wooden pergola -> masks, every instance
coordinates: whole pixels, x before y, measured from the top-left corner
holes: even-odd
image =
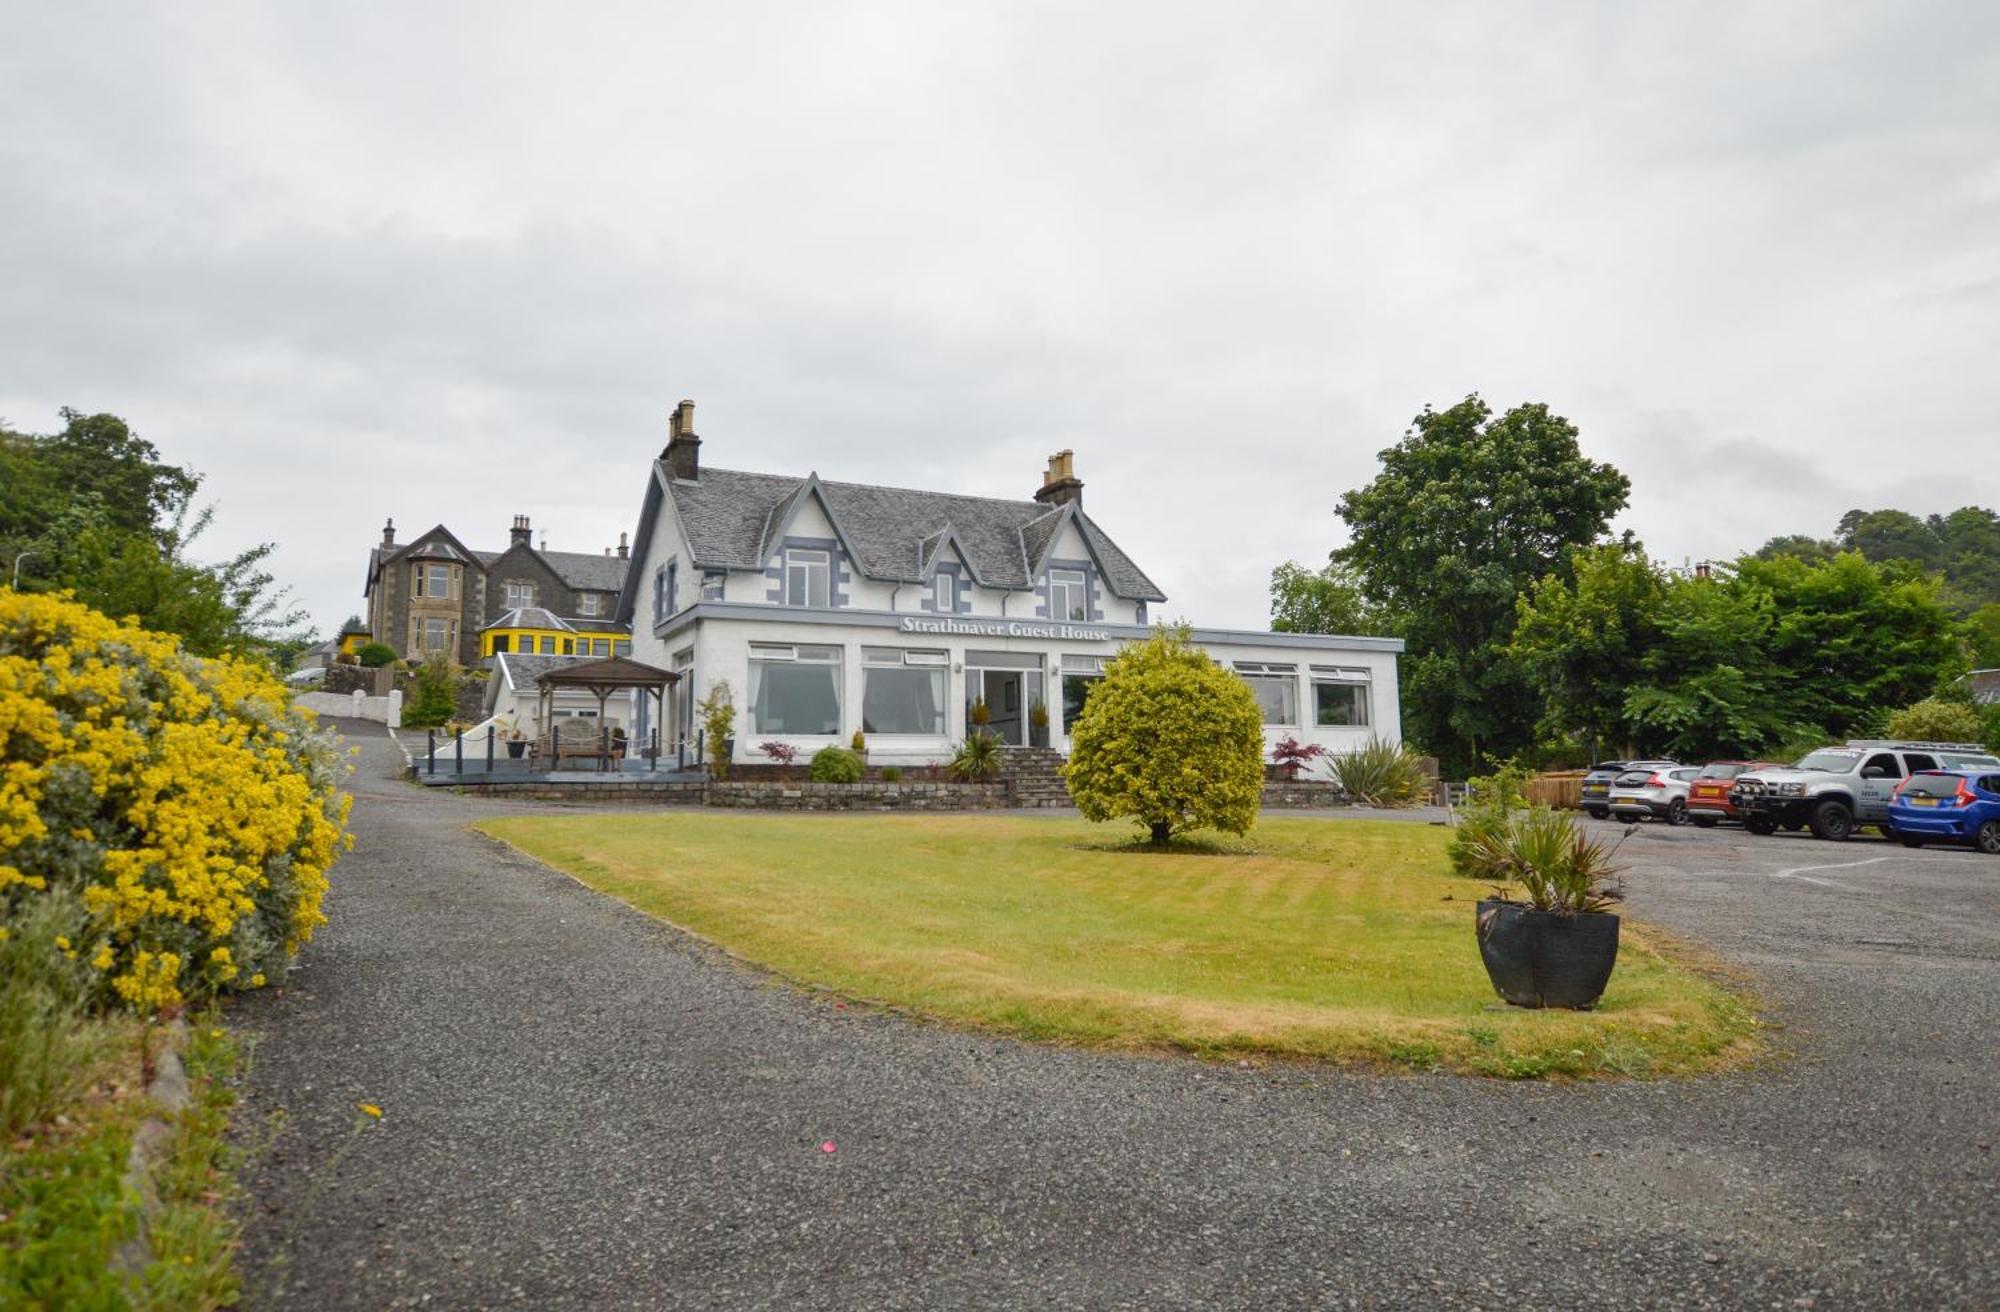
[[[548,735],[553,748],[555,728],[552,712],[555,693],[564,688],[580,689],[594,694],[598,702],[598,724],[604,725],[606,701],[613,694],[630,688],[655,696],[657,713],[651,723],[665,723],[664,704],[668,690],[679,681],[680,675],[618,655],[548,671],[537,678],[538,704],[537,722]]]

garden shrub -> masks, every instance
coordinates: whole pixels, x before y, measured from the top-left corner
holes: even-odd
[[[949,765],[950,772],[954,779],[964,782],[987,782],[997,777],[1001,769],[1000,747],[997,735],[976,728],[955,751]]]
[[[1985,742],[1986,726],[1978,708],[1965,702],[1950,701],[1934,697],[1920,701],[1893,714],[1887,722],[1886,736],[1893,739],[1921,741]]]
[[[0,849],[0,932],[10,936],[60,899],[75,898],[82,918],[60,949],[88,967],[83,989],[94,1002],[119,1001],[146,1014],[229,989],[275,982],[319,924],[328,869],[347,842],[343,829],[350,800],[335,787],[342,767],[332,743],[266,668],[231,657],[191,657],[172,638],[113,620],[65,598],[0,590]]]
[[[413,694],[402,709],[402,726],[410,728],[427,728],[444,726],[450,722],[456,713],[457,672],[449,659],[444,653],[433,653],[415,670]]]
[[[826,783],[853,783],[861,780],[865,772],[862,757],[853,750],[836,746],[828,746],[814,753],[809,765],[809,776],[812,781]]]
[[[730,750],[736,713],[731,686],[726,680],[717,680],[711,686],[707,696],[697,705],[705,730],[706,755],[710,770],[717,780],[726,780],[730,765]]]
[[[1454,828],[1447,852],[1455,873],[1469,877],[1481,877],[1481,854],[1486,844],[1507,832],[1514,815],[1528,808],[1524,790],[1529,771],[1512,760],[1498,765],[1491,775],[1474,777],[1469,782],[1468,801],[1453,817]]]
[[[887,766],[882,769],[881,774],[882,781],[886,783],[898,783],[902,777],[902,772],[900,768],[895,766]]]
[[[369,642],[360,646],[355,654],[361,666],[375,668],[392,664],[397,660],[394,650],[386,644],[379,642]]]
[[[1242,834],[1254,824],[1262,794],[1264,744],[1261,711],[1247,683],[1193,646],[1187,630],[1162,628],[1144,643],[1129,645],[1111,662],[1071,734],[1072,752],[1063,774],[1082,815],[1094,822],[1129,816],[1144,827],[1155,844],[1190,829],[1206,827]]]
[[[1372,735],[1366,743],[1349,751],[1331,754],[1332,770],[1349,796],[1372,805],[1384,807],[1408,807],[1422,800],[1431,787],[1430,779],[1423,769],[1420,758],[1405,746]]]

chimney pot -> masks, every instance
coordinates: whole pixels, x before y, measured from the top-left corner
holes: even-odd
[[[1051,505],[1080,503],[1083,484],[1074,474],[1073,449],[1064,449],[1050,455],[1041,488],[1035,494],[1034,500]]]
[[[669,440],[660,458],[668,463],[672,477],[692,482],[699,479],[699,454],[700,440],[694,430],[694,401],[683,400],[669,418]]]
[[[626,532],[621,532],[617,548],[617,556],[621,559],[629,559],[629,551],[628,536]]]
[[[382,538],[382,545],[386,547],[395,545],[395,531],[392,517],[385,519]]]
[[[529,516],[518,514],[513,517],[510,533],[510,545],[529,544],[531,537]]]

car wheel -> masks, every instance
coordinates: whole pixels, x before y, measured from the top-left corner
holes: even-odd
[[[1603,820],[1608,818],[1610,813],[1607,809],[1599,807],[1588,808],[1588,813],[1593,819]]]
[[[1926,840],[1919,836],[1898,834],[1894,835],[1900,843],[1907,848],[1916,849],[1923,847]]]
[[[1687,806],[1685,800],[1678,798],[1674,798],[1669,803],[1664,817],[1667,823],[1672,826],[1681,826],[1688,823],[1689,817]]]
[[[1756,836],[1768,836],[1775,833],[1777,827],[1774,821],[1765,817],[1748,817],[1743,822],[1745,830],[1749,833]]]
[[[1980,852],[1990,855],[2000,855],[2000,820],[1989,820],[1980,826],[1975,836],[1975,844]]]
[[[1850,838],[1854,831],[1853,814],[1843,802],[1830,800],[1818,804],[1812,813],[1809,824],[1815,837],[1829,841],[1844,841]]]
[[[1698,815],[1691,818],[1697,827],[1706,829],[1715,827],[1718,823],[1718,818],[1711,815]]]

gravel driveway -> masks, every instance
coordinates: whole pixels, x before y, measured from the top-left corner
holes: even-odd
[[[286,990],[246,998],[234,1019],[258,1040],[240,1125],[270,1143],[246,1174],[248,1307],[1080,1308],[1255,1307],[1993,1307],[2000,1304],[2000,1074],[2000,861],[1969,854],[1648,826],[1628,842],[1633,914],[1700,940],[1751,978],[1782,1030],[1763,1069],[1700,1081],[1559,1086],[1102,1055],[953,1033],[804,996],[462,829],[506,808],[423,791],[388,778],[396,756],[379,729],[355,724],[358,848],[335,871],[330,918]],[[387,1115],[356,1135],[357,1101],[380,1104]]]

